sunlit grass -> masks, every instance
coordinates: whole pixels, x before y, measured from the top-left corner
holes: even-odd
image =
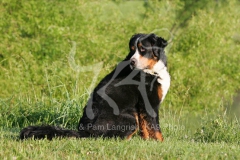
[[[186,158],[195,159],[239,159],[239,114],[238,109],[239,103],[237,98],[232,106],[233,97],[240,88],[240,66],[239,46],[240,25],[239,19],[240,15],[238,2],[218,2],[196,11],[185,26],[174,32],[170,31],[172,26],[181,22],[178,13],[183,7],[183,1],[140,2],[132,1],[121,2],[75,1],[66,0],[56,1],[21,1],[12,0],[0,2],[0,102],[0,149],[0,158],[5,159],[97,159],[116,159],[120,157],[124,159],[182,159]],[[91,91],[90,86],[96,73],[89,71],[80,73],[69,64],[69,54],[76,42],[76,49],[75,62],[78,67],[95,65],[99,63],[103,64],[95,84],[115,67],[128,53],[128,42],[131,36],[138,32],[153,32],[171,41],[166,49],[168,58],[168,67],[171,77],[171,87],[167,96],[160,109],[160,121],[165,141],[161,143],[153,141],[144,141],[137,135],[130,141],[115,139],[55,139],[51,141],[44,140],[36,141],[31,140],[23,141],[18,141],[18,133],[23,126],[49,124],[75,129]]]

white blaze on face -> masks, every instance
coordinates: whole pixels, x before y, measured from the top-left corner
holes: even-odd
[[[134,67],[137,69],[143,69],[147,66],[144,66],[144,62],[141,60],[139,59],[142,57],[139,52],[137,48],[134,54],[131,58],[130,61],[134,61],[135,63]],[[133,67],[132,65],[131,67]]]

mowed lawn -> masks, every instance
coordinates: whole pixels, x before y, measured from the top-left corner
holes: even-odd
[[[236,0],[222,1],[187,1],[183,0],[171,1],[95,1],[79,0],[33,1],[1,0],[0,5],[0,159],[240,159],[239,149],[240,129],[240,69],[239,65],[240,59],[240,3]],[[160,122],[165,142],[159,142],[152,140],[143,140],[136,134],[131,140],[111,139],[75,139],[31,140],[19,141],[18,136],[21,128],[31,125],[51,124],[75,130],[83,109],[94,86],[120,62],[129,53],[128,42],[132,35],[136,33],[151,33],[151,31],[169,41],[166,51],[168,59],[168,67],[171,77],[171,87],[165,99],[160,108]]]

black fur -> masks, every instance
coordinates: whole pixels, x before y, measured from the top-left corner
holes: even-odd
[[[163,49],[167,44],[165,40],[160,37],[158,37],[154,34],[146,35],[148,34],[136,34],[131,37],[129,44],[130,52],[124,60],[118,64],[114,70],[104,78],[101,81],[94,90],[87,104],[84,109],[84,112],[78,124],[78,131],[67,130],[52,126],[30,126],[23,129],[20,133],[20,139],[30,138],[33,137],[36,139],[46,138],[51,139],[55,137],[74,137],[78,138],[85,137],[113,137],[130,138],[132,134],[140,127],[140,132],[143,138],[145,137],[146,133],[149,134],[149,138],[159,139],[154,135],[156,131],[161,133],[159,126],[159,119],[158,112],[160,101],[158,94],[158,88],[161,84],[158,83],[155,76],[147,74],[140,70],[132,70],[130,66],[130,59],[133,55],[137,47],[137,43],[141,42],[151,48],[155,56],[163,61],[166,66],[167,64],[166,58]],[[144,134],[144,124],[151,128]],[[144,97],[148,99],[150,106],[145,106],[146,104]],[[148,45],[149,42],[152,45]]]
[[[50,140],[55,137],[74,137],[78,138],[80,137],[78,132],[76,131],[69,130],[63,129],[59,127],[51,126],[30,126],[23,129],[20,134],[20,139],[28,138],[30,137],[34,137],[36,139],[41,139],[46,138]]]

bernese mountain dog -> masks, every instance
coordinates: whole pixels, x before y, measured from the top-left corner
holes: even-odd
[[[153,139],[163,141],[163,137],[161,131],[159,123],[159,108],[160,104],[164,99],[170,86],[170,76],[167,70],[167,60],[164,49],[167,45],[167,41],[160,37],[154,34],[144,34],[140,33],[132,36],[129,43],[130,52],[124,60],[118,64],[114,70],[104,78],[99,83],[91,94],[78,125],[78,131],[68,130],[53,126],[30,126],[23,129],[20,133],[20,139],[32,138],[37,139],[46,138],[50,140],[55,137],[74,137],[78,138],[89,137],[117,137],[129,139],[136,133],[139,133],[143,139]]]

